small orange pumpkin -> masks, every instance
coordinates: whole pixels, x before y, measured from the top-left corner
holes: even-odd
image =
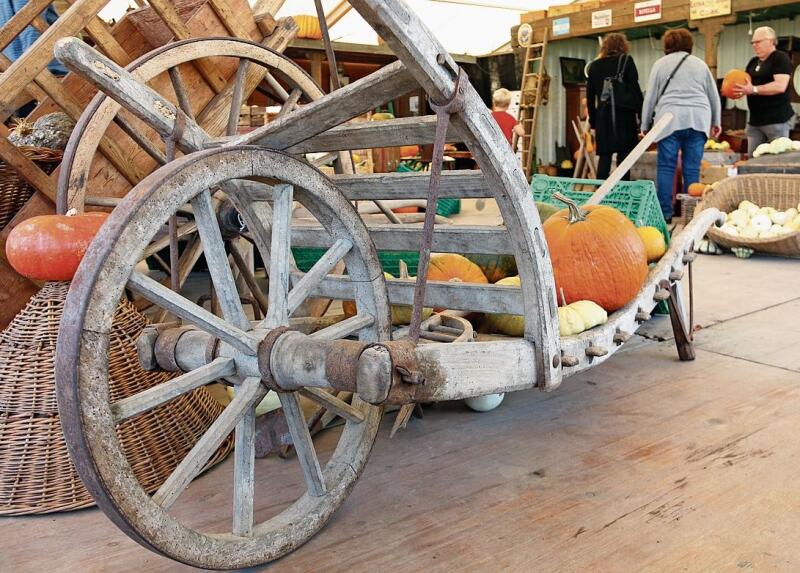
[[[737,99],[742,96],[738,96],[733,92],[737,84],[746,84],[752,80],[749,74],[739,69],[732,69],[726,74],[721,87],[720,92],[723,96],[734,99]]]
[[[635,297],[648,275],[646,248],[632,222],[618,210],[608,206],[598,205],[579,207],[576,203],[560,193],[553,196],[568,205],[568,209],[563,210],[548,218],[543,225],[543,231],[549,247],[557,293],[562,291],[566,304],[581,300],[591,300],[610,312],[623,307]]]
[[[702,183],[697,182],[689,185],[687,189],[688,194],[693,197],[701,197],[706,190],[706,185]]]
[[[428,281],[445,281],[488,284],[488,280],[479,266],[462,255],[451,253],[445,253],[441,254],[431,255],[427,276]]]
[[[306,15],[298,15],[292,16],[299,28],[296,38],[303,38],[315,40],[319,40],[322,38],[322,34],[318,18],[316,16]]]
[[[6,244],[6,255],[9,263],[19,274],[34,280],[68,281],[72,279],[89,245],[107,217],[108,213],[90,212],[73,215],[46,215],[34,217],[21,223],[10,232]]]

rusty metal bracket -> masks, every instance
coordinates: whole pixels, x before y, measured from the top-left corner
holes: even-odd
[[[286,391],[279,387],[275,381],[271,371],[270,362],[272,350],[279,337],[290,330],[287,326],[281,326],[271,330],[264,338],[258,346],[257,357],[259,370],[262,377],[261,381],[264,386],[269,389],[278,392]]]
[[[453,91],[448,101],[438,105],[432,100],[428,101],[437,118],[433,155],[431,163],[430,179],[423,230],[423,237],[420,254],[412,308],[412,316],[409,332],[409,338],[414,344],[419,340],[422,318],[422,311],[427,283],[427,274],[430,258],[435,218],[446,138],[451,115],[459,112],[463,109],[464,101],[464,89],[461,84],[464,75],[463,70],[459,67]]]
[[[186,325],[161,331],[155,341],[154,352],[156,362],[161,369],[172,372],[181,371],[176,359],[176,349],[178,342],[182,335],[191,330],[195,330],[194,326]]]
[[[348,340],[337,340],[331,342],[325,357],[325,374],[332,387],[340,391],[357,392],[356,387],[359,358],[369,344],[361,342]]]
[[[419,368],[416,355],[416,344],[408,339],[372,344],[371,346],[384,348],[388,351],[391,359],[393,374],[393,379],[389,394],[385,402],[387,404],[407,404],[415,402],[418,394],[423,388],[426,380]]]

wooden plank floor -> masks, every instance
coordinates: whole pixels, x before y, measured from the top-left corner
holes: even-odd
[[[326,527],[305,546],[265,570],[285,572],[550,571],[800,571],[800,375],[800,296],[797,291],[798,262],[763,258],[743,261],[728,257],[700,257],[697,267],[698,317],[698,354],[695,363],[678,363],[673,342],[644,339],[596,369],[570,379],[552,395],[531,391],[508,395],[501,408],[479,415],[456,403],[426,407],[426,416],[389,441],[387,419],[365,472],[349,499]],[[57,515],[0,519],[0,571],[129,572],[168,572],[193,570],[152,554],[125,537],[96,509]],[[193,483],[177,510],[225,522],[228,509],[231,458]],[[289,494],[278,484],[258,484],[260,511]],[[642,330],[652,337],[667,334],[663,318]]]

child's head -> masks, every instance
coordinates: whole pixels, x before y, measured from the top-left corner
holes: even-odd
[[[511,92],[507,89],[501,88],[493,92],[493,107],[500,109],[507,109],[511,102]]]

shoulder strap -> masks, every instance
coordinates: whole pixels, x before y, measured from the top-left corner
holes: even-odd
[[[676,73],[690,54],[686,53],[680,61],[668,78],[663,88],[659,94],[655,102],[654,107],[665,93],[672,79]]]
[[[617,79],[621,79],[624,74],[627,64],[629,58],[629,54],[624,54],[620,56],[618,62],[617,71],[616,75]]]

